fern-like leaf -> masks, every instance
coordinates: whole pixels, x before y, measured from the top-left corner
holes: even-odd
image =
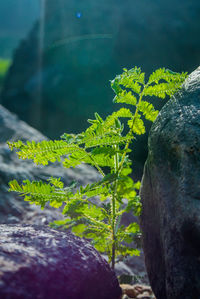
[[[71,191],[66,191],[60,190],[50,183],[45,183],[41,181],[33,181],[31,182],[28,180],[23,181],[23,184],[20,185],[16,180],[14,180],[8,183],[10,187],[9,191],[13,191],[17,192],[20,196],[23,196],[25,201],[29,201],[31,204],[40,205],[43,209],[47,202],[50,202],[50,205],[57,208],[63,205],[61,204],[66,200],[72,195]]]
[[[137,103],[137,98],[133,95],[131,91],[128,91],[124,90],[120,92],[119,91],[118,95],[116,95],[113,101],[115,103],[122,103],[129,104],[135,106]]]
[[[145,78],[145,73],[141,72],[141,68],[135,67],[133,68],[129,70],[128,71],[125,67],[123,70],[125,72],[121,75],[127,77],[131,80],[134,81],[135,81],[139,83],[144,84]]]
[[[164,80],[168,82],[168,83],[172,82],[183,83],[183,82],[187,76],[187,73],[181,72],[183,73],[179,73],[173,72],[170,70],[164,68],[160,68],[153,72],[149,77],[148,85],[154,82],[155,82],[157,85],[160,80]]]
[[[113,112],[112,114],[107,117],[104,123],[104,127],[107,128],[108,128],[114,125],[115,124],[115,120],[119,118],[133,118],[133,115],[130,109],[126,108],[122,108],[117,111]]]
[[[115,93],[118,95],[123,92],[123,88],[122,87],[130,89],[135,93],[138,94],[140,94],[141,90],[141,84],[144,84],[144,80],[145,74],[143,73],[141,73],[141,69],[136,67],[130,70],[124,69],[124,72],[120,75],[116,76],[114,80],[111,81],[111,86]]]
[[[141,101],[141,102],[138,108],[143,114],[146,119],[151,121],[154,122],[159,112],[158,110],[155,110],[154,106],[150,103],[146,101]]]
[[[144,91],[144,95],[147,96],[155,96],[163,99],[167,96],[166,95],[172,96],[180,87],[180,83],[175,82],[171,82],[169,83],[161,83],[151,86],[146,87]]]
[[[30,142],[28,141],[24,143],[20,141],[11,143],[9,141],[8,144],[11,150],[15,149],[19,150],[17,153],[19,158],[24,160],[25,159],[29,159],[33,160],[35,164],[49,165],[47,164],[50,162],[54,162],[59,161],[61,160],[61,156],[65,156],[68,154],[78,150],[78,149],[77,145],[73,144],[72,145],[62,140],[48,141],[45,140],[37,143],[34,141]]]
[[[141,135],[145,133],[145,128],[143,120],[142,121],[141,116],[142,115],[138,114],[134,117],[134,119],[129,120],[128,123],[129,128],[133,131],[132,132],[138,135]]]
[[[132,139],[131,136],[126,136],[122,137],[116,134],[116,135],[113,134],[109,136],[109,135],[106,134],[106,135],[99,138],[95,138],[91,139],[85,141],[85,146],[86,148],[90,148],[100,146],[104,146],[119,145],[127,142],[127,140],[131,140]]]

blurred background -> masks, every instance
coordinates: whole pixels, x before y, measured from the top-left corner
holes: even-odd
[[[122,72],[122,67],[131,68],[139,65],[147,75],[157,68],[165,67],[178,72],[184,71],[191,72],[200,65],[200,2],[196,0],[191,1],[185,0],[120,0],[12,0],[0,0],[0,103],[11,111],[17,114],[20,118],[52,139],[58,138],[63,133],[80,132],[87,127],[87,119],[93,117],[96,110],[103,118],[109,113],[118,108],[116,104],[112,104],[113,94],[109,81]],[[143,166],[147,153],[147,136],[139,137],[135,146],[133,159],[137,178],[141,178]],[[157,106],[161,108],[165,101],[159,99]]]

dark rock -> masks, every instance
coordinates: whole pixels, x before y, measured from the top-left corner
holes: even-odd
[[[147,161],[146,161],[142,183],[141,193],[143,208],[141,219],[141,226],[143,233],[143,240],[146,265],[151,285],[157,299],[195,299],[200,298],[200,261],[199,256],[200,240],[200,138],[200,67],[191,74],[184,84],[181,91],[176,94],[163,108],[153,126],[149,138],[149,152]]]
[[[68,233],[59,232],[49,228],[37,226],[4,225],[0,225],[1,244],[0,245],[0,298],[5,299],[38,299],[53,299],[57,298],[62,299],[120,299],[121,291],[116,276],[107,263],[93,247],[86,241]]]
[[[65,184],[69,184],[71,181],[75,180],[82,184],[86,184],[100,178],[97,172],[91,167],[83,164],[75,169],[63,169],[62,165],[58,163],[50,164],[44,167],[34,165],[31,161],[23,160],[19,160],[15,152],[11,152],[7,146],[6,141],[29,140],[41,141],[47,138],[39,132],[22,121],[18,119],[15,115],[11,113],[6,109],[0,105],[0,223],[12,223],[23,222],[33,224],[46,224],[56,219],[60,219],[63,215],[56,210],[48,207],[43,211],[38,207],[31,205],[20,198],[14,193],[8,193],[8,181],[15,179],[21,181],[25,179],[34,180],[47,180],[50,176],[61,177]]]

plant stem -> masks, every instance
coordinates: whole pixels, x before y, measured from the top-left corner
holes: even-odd
[[[147,86],[145,84],[144,87],[141,93],[140,92],[140,96],[136,107],[135,113],[133,119],[132,125],[127,135],[130,134],[131,136],[133,128],[135,120],[136,120],[138,114],[139,108],[140,103],[141,103],[145,87]],[[127,152],[128,149],[131,141],[129,139],[126,143],[122,157],[119,167],[119,173],[120,173],[123,167],[124,162]]]
[[[117,177],[114,183],[113,193],[111,205],[112,205],[112,210],[111,208],[112,214],[112,249],[111,264],[111,268],[114,269],[115,265],[115,260],[116,242],[116,226],[115,228],[116,222],[116,208],[117,190],[117,186],[118,180]],[[118,154],[117,152],[114,156],[115,173],[117,174],[118,173],[119,163],[119,159]],[[114,148],[117,149],[117,145],[114,145]]]
[[[113,237],[112,250],[112,256],[111,263],[111,267],[114,271],[115,265],[115,248],[116,250],[115,245],[115,236],[113,233],[112,239]]]
[[[115,220],[116,216],[115,209],[115,192],[112,197],[112,206],[111,210],[112,214],[112,222],[111,227],[112,233],[111,231],[112,237],[111,235],[112,239],[112,244],[111,261],[111,268],[114,269],[115,265],[115,244],[116,240],[115,235]]]
[[[111,208],[112,214],[112,244],[111,263],[111,267],[113,270],[115,266],[115,262],[116,242],[116,226],[115,228],[116,220],[116,207],[117,191],[117,187],[118,179],[117,177],[114,183],[114,187],[111,205],[112,209]],[[119,175],[123,167],[124,161],[130,144],[130,140],[129,139],[126,143],[120,164],[119,165],[119,160],[118,153],[116,153],[114,157],[115,173]],[[132,125],[130,129],[128,134],[132,134],[133,126],[138,114],[139,108],[140,103],[141,103],[145,86],[144,86],[143,90],[140,94],[139,99],[137,104],[135,113],[133,119]],[[117,145],[114,145],[114,148],[117,149]]]
[[[92,161],[93,161],[94,165],[101,175],[104,177],[105,175],[102,169],[100,168],[102,167],[98,167],[100,166],[96,163],[91,154],[86,152],[86,153]]]

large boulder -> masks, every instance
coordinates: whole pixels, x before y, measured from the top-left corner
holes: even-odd
[[[149,151],[148,158],[145,165],[144,174],[142,182],[141,194],[143,209],[141,219],[141,226],[143,233],[143,241],[146,265],[151,285],[157,299],[195,299],[200,298],[200,261],[199,257],[200,243],[200,132],[200,66],[188,78],[185,82],[181,90],[164,106],[152,127],[149,139]]]
[[[0,247],[0,298],[5,299],[53,299],[57,298],[62,299],[120,299],[121,291],[116,276],[107,263],[93,247],[86,241],[68,233],[59,232],[46,227],[34,226],[8,225],[0,225],[0,236],[1,240]]]

